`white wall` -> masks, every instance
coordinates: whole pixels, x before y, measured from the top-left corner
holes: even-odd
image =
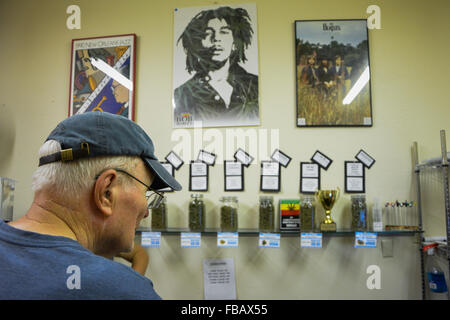
[[[331,157],[335,163],[322,176],[322,187],[343,187],[343,162],[352,159],[361,148],[370,153],[377,161],[372,169],[366,171],[366,193],[370,203],[375,195],[384,201],[415,198],[410,149],[413,141],[419,141],[419,159],[434,157],[440,153],[439,130],[444,128],[450,135],[449,108],[447,96],[449,67],[447,63],[449,21],[447,17],[450,7],[448,0],[414,1],[367,1],[357,0],[287,1],[256,0],[258,15],[259,62],[261,129],[279,129],[280,148],[294,158],[289,167],[282,170],[282,191],[274,199],[299,197],[299,162],[308,160],[317,148]],[[71,40],[75,38],[132,33],[137,33],[136,120],[154,140],[158,157],[163,158],[178,142],[170,140],[173,132],[171,125],[173,10],[178,7],[249,2],[245,1],[193,1],[177,0],[155,1],[55,1],[51,0],[25,1],[3,0],[0,4],[1,77],[0,82],[0,175],[18,179],[15,207],[15,218],[25,213],[32,201],[31,176],[37,165],[37,150],[53,127],[67,116],[70,50]],[[202,258],[233,257],[235,261],[238,295],[239,299],[379,299],[419,299],[421,295],[419,256],[413,237],[394,237],[394,258],[382,258],[380,245],[375,249],[353,249],[352,238],[326,238],[322,250],[300,250],[298,238],[282,238],[281,250],[266,250],[257,248],[257,238],[241,238],[239,249],[217,249],[214,237],[203,238],[202,249],[181,249],[178,236],[166,236],[160,249],[149,249],[150,263],[147,275],[152,279],[158,292],[166,299],[203,299]],[[295,128],[294,20],[367,18],[366,7],[376,3],[381,9],[381,29],[369,31],[372,86],[373,128]],[[256,227],[259,190],[259,165],[255,164],[245,170],[245,192],[237,194],[241,204],[239,222],[242,227]],[[169,195],[169,225],[174,228],[187,226],[186,207],[189,199],[188,184],[188,168],[186,164],[175,175],[184,186],[183,191]],[[223,165],[217,164],[210,172],[209,192],[204,195],[207,200],[208,226],[217,226],[219,198],[223,195]],[[366,286],[366,267],[374,264],[380,266],[382,274],[382,290],[368,290]],[[66,8],[71,4],[79,4],[82,14],[81,30],[67,30],[66,25]],[[334,217],[339,226],[348,226],[349,195],[344,195],[336,205]],[[428,226],[432,235],[444,233],[441,216],[437,213]]]

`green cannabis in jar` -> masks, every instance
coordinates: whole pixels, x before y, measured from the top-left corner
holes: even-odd
[[[238,229],[238,201],[236,197],[224,197],[220,200],[223,204],[220,211],[220,222],[221,230],[225,232],[236,232]]]
[[[192,200],[189,204],[189,230],[194,231],[200,232],[205,230],[205,206],[203,200],[203,194],[192,194],[191,196]]]
[[[166,199],[164,198],[159,205],[158,208],[153,208],[152,211],[151,222],[152,230],[166,230],[167,228],[167,216]]]
[[[259,230],[265,232],[274,232],[275,230],[274,208],[273,203],[273,197],[269,196],[261,196],[260,198],[259,215]]]

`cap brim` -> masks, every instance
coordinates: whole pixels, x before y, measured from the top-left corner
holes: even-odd
[[[143,158],[144,162],[149,166],[155,175],[153,182],[151,187],[156,190],[163,189],[169,187],[176,191],[179,191],[183,188],[166,169],[162,166],[158,160],[154,160],[146,158]]]

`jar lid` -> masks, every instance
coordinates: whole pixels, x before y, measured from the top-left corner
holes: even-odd
[[[353,194],[355,195],[351,195],[351,199],[360,199],[365,198],[365,194]]]
[[[193,193],[195,194],[191,194],[191,198],[203,198],[203,194],[197,193]]]
[[[220,198],[220,201],[224,202],[225,201],[233,201],[237,202],[238,200],[239,199],[235,196],[222,196],[224,197]]]
[[[273,201],[273,196],[260,196],[260,200],[263,201],[263,200],[268,201]]]

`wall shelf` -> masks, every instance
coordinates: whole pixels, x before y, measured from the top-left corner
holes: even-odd
[[[191,231],[187,228],[169,228],[165,230],[153,230],[150,228],[145,228],[141,227],[136,230],[137,233],[146,232],[161,232],[161,235],[174,236],[179,236],[181,233],[194,232],[196,231]],[[375,231],[368,230],[364,232],[370,232],[375,233],[379,236],[413,236],[420,233],[423,233],[423,231],[415,230],[397,230]],[[350,237],[354,236],[357,231],[345,229],[342,229],[335,232],[322,232],[323,237]],[[256,229],[239,229],[238,232],[239,236],[250,237],[255,236],[259,236],[260,231]],[[273,233],[279,233],[281,237],[300,237],[300,231],[282,231],[278,230]],[[200,232],[202,236],[217,236],[217,232],[221,232],[220,229],[211,228],[207,228],[204,232]],[[303,231],[306,232],[315,232],[320,233],[319,229],[312,231]]]

